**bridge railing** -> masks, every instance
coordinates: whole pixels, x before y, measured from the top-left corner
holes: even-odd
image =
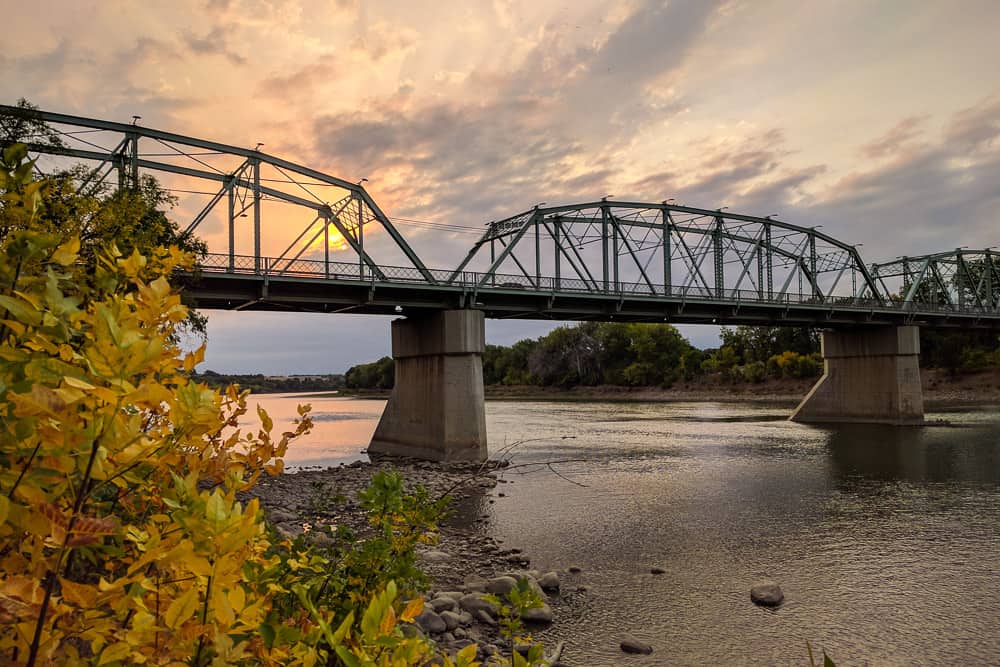
[[[810,294],[786,293],[770,293],[760,290],[740,290],[724,288],[720,292],[700,285],[664,285],[641,282],[621,282],[604,284],[600,281],[587,281],[574,278],[537,277],[520,274],[503,274],[463,271],[453,277],[451,270],[428,269],[440,286],[483,290],[549,294],[562,293],[587,293],[599,296],[668,298],[672,300],[713,301],[735,306],[750,304],[813,306],[830,309],[872,310],[996,315],[995,311],[969,306],[907,302],[895,296],[882,299],[841,296],[824,299]],[[370,268],[356,263],[301,259],[290,260],[244,255],[208,254],[199,265],[201,272],[259,276],[275,278],[305,278],[367,283],[430,284],[417,268],[380,265],[381,277],[374,275]]]

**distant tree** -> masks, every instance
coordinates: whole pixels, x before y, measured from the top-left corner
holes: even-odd
[[[954,375],[960,372],[973,372],[986,369],[994,365],[993,361],[1000,352],[1000,338],[994,333],[985,332],[945,331],[925,329],[921,331],[921,365],[925,367],[943,369]]]
[[[377,389],[384,390],[394,388],[394,363],[391,357],[385,356],[375,362],[353,366],[345,373],[344,382],[346,387],[354,389]]]
[[[528,359],[528,371],[542,386],[560,386],[567,387],[582,384],[591,385],[599,383],[601,377],[597,361],[598,341],[594,325],[585,324],[575,327],[559,327],[540,339]]]
[[[732,329],[723,326],[720,334],[724,346],[730,347],[741,361],[747,363],[756,361],[765,362],[773,356],[788,350],[803,355],[819,352],[820,348],[819,330],[809,327],[783,327],[749,326],[742,325]]]

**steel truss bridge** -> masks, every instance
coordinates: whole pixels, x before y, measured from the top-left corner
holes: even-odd
[[[142,172],[151,172],[182,201],[173,214],[186,220],[185,230],[208,240],[211,248],[226,248],[206,256],[188,288],[200,308],[391,314],[458,308],[478,308],[491,318],[836,326],[867,324],[903,324],[1000,330],[1000,251],[960,249],[866,265],[856,247],[817,230],[774,219],[671,204],[600,200],[557,206],[542,205],[481,227],[391,219],[362,186],[273,156],[259,150],[222,144],[129,124],[0,105],[0,120],[47,125],[56,139],[29,132],[22,139],[40,159],[35,166],[45,173],[66,169],[68,158],[89,165],[75,175],[81,193],[139,186]],[[455,268],[428,268],[396,225],[416,226],[412,238],[440,253],[441,243],[475,232],[477,240]]]

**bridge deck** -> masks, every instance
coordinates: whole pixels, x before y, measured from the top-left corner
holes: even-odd
[[[382,278],[355,264],[300,260],[291,265],[262,258],[209,255],[196,276],[191,276],[188,290],[199,308],[397,315],[460,308],[481,309],[487,317],[500,319],[591,320],[717,324],[742,324],[834,327],[913,324],[939,328],[970,328],[1000,331],[1000,313],[977,308],[891,302],[844,297],[824,302],[814,297],[786,293],[772,299],[756,291],[727,289],[717,295],[704,288],[624,283],[596,288],[581,281],[544,277],[538,280],[519,275],[462,272],[449,281],[452,271],[429,271],[438,282],[432,284],[410,267],[381,267]]]

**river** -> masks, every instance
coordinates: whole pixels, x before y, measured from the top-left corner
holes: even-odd
[[[1000,408],[993,406],[927,414],[952,425],[920,428],[857,426],[823,428],[786,422],[787,409],[744,403],[627,403],[499,401],[486,403],[492,453],[509,447],[515,463],[565,461],[547,469],[509,471],[503,497],[460,508],[460,520],[483,516],[482,529],[528,552],[535,567],[582,567],[582,573],[564,578],[565,585],[588,587],[541,637],[546,643],[565,638],[570,665],[805,664],[807,640],[815,649],[826,649],[841,665],[990,664],[1000,663]],[[286,460],[290,466],[328,465],[357,459],[373,430],[385,401],[283,396],[256,396],[278,422],[292,418],[296,402],[312,402],[318,428],[308,440],[293,446]],[[767,576],[781,582],[787,601],[776,611],[753,606],[748,599],[750,585]],[[629,631],[655,646],[651,656],[623,656],[617,638]],[[662,567],[666,574],[650,575],[650,567]]]

